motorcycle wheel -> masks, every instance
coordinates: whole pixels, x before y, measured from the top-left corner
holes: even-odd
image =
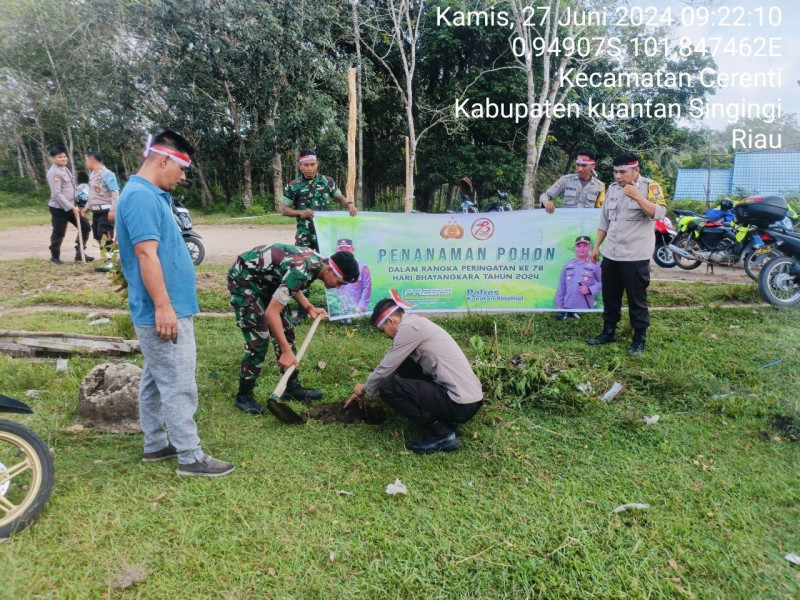
[[[190,254],[193,263],[196,267],[201,264],[205,255],[204,245],[196,238],[185,238],[184,240]]]
[[[54,483],[54,462],[49,448],[42,438],[28,428],[14,421],[0,420],[0,539],[8,537],[22,530],[32,523],[44,509],[51,495]]]
[[[673,252],[664,244],[656,244],[652,259],[661,267],[666,268],[673,268],[677,265]]]
[[[778,250],[773,248],[766,251],[759,252],[755,249],[748,251],[743,258],[743,267],[748,276],[755,281],[758,281],[759,275],[764,265],[774,258],[784,255]]]
[[[679,235],[672,241],[673,245],[689,253],[693,254],[699,251],[700,247],[692,235]],[[702,263],[702,261],[689,259],[681,256],[676,253],[672,253],[676,264],[680,268],[686,270],[692,270],[698,268]]]
[[[761,270],[758,281],[759,290],[763,298],[769,303],[775,306],[792,306],[800,303],[800,260],[787,256],[780,256],[766,263]]]

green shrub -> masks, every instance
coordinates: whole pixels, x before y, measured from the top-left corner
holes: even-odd
[[[28,179],[16,176],[7,175],[7,176],[0,177],[0,191],[13,194],[28,195],[36,195],[37,193],[32,182]]]

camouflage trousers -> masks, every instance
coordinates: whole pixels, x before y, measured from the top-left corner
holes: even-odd
[[[295,241],[295,245],[312,249],[319,253],[319,247],[316,233],[312,232],[306,228],[298,226],[296,232]]]
[[[265,296],[259,286],[250,280],[235,279],[228,277],[228,288],[231,295],[230,305],[234,308],[237,325],[241,330],[245,340],[244,351],[241,361],[240,380],[256,380],[261,370],[267,354],[271,337],[266,318],[266,309],[272,297]],[[284,309],[281,315],[281,319],[284,333],[294,353],[296,353],[294,328],[288,319],[288,310]],[[280,358],[281,352],[277,340],[273,339],[273,343],[276,359]]]

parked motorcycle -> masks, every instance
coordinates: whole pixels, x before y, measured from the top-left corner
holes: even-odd
[[[498,200],[488,203],[484,212],[509,212],[513,210],[511,205],[508,200],[508,192],[504,192],[497,190],[496,192]]]
[[[0,419],[0,539],[7,538],[29,526],[43,511],[53,490],[55,472],[53,459],[49,447],[40,436],[27,427],[15,421]],[[0,395],[0,412],[15,413],[32,413],[31,408],[19,401]]]
[[[678,235],[668,247],[672,251],[678,267],[687,270],[695,269],[703,263],[712,265],[731,266],[737,265],[749,251],[753,250],[762,240],[753,241],[757,227],[734,220],[729,227],[718,221],[711,221],[691,211],[675,210],[678,219],[677,223]]]
[[[179,199],[173,198],[172,211],[176,222],[181,231],[185,243],[189,251],[192,261],[195,266],[200,265],[204,259],[205,251],[203,244],[200,240],[201,236],[193,230],[193,223],[189,211],[183,205],[184,197]]]
[[[776,250],[783,254],[773,258],[764,264],[758,278],[759,291],[766,301],[776,306],[790,306],[800,304],[800,234],[796,233],[782,221],[786,218],[789,208],[785,199],[778,196],[761,197],[757,196],[749,198],[735,207],[736,219],[741,222],[760,228],[757,235],[765,243],[773,243]]]
[[[672,252],[669,248],[669,244],[671,244],[677,235],[677,231],[674,227],[672,221],[666,216],[659,220],[655,221],[655,229],[656,243],[653,255],[653,260],[660,266],[664,268],[671,268],[676,266],[676,261]]]

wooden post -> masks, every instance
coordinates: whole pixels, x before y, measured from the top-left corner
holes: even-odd
[[[346,195],[349,200],[355,202],[356,166],[356,141],[357,115],[356,68],[349,68],[348,73],[349,101],[348,145],[348,167],[346,189]]]
[[[405,212],[410,213],[412,209],[411,181],[410,158],[410,140],[408,136],[405,136],[405,147],[406,169],[405,188],[406,186]]]

